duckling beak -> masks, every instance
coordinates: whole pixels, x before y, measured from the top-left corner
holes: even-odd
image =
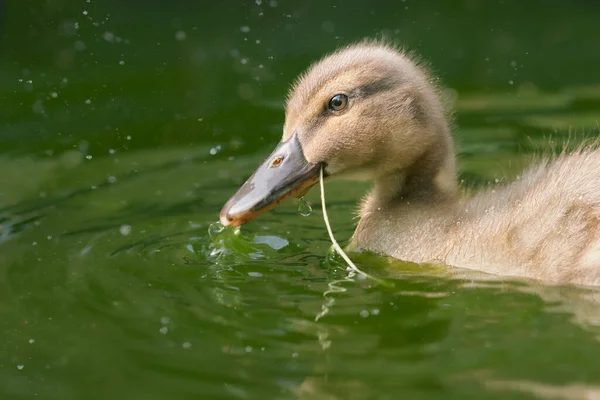
[[[287,141],[280,143],[271,154],[255,172],[227,202],[222,209],[220,215],[221,223],[225,226],[240,226],[247,223],[256,218],[261,214],[273,208],[291,196],[302,197],[311,187],[319,181],[320,163],[309,163],[306,159],[296,133]]]

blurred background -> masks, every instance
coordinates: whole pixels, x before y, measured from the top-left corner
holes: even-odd
[[[339,47],[367,37],[387,37],[421,56],[440,79],[454,105],[461,182],[465,188],[497,184],[517,175],[531,160],[532,154],[567,139],[598,135],[600,115],[600,3],[595,0],[316,1],[266,0],[0,0],[0,340],[0,397],[4,399],[325,398],[527,398],[552,397],[573,399],[599,393],[596,291],[568,288],[541,288],[507,282],[487,286],[437,275],[413,274],[414,266],[372,258],[361,260],[361,268],[396,281],[395,289],[385,289],[368,282],[343,281],[345,290],[327,292],[336,279],[344,279],[344,265],[332,258],[319,212],[303,219],[292,201],[244,228],[240,237],[211,227],[222,205],[280,139],[284,115],[283,102],[291,81],[313,61]],[[354,205],[369,185],[339,182],[328,185],[330,217],[339,241],[352,235]],[[318,208],[316,192],[307,198]],[[315,323],[315,315],[325,311],[326,317]]]
[[[123,147],[125,133],[136,137],[126,146],[134,148],[176,144],[240,142],[243,151],[254,151],[277,140],[283,117],[280,107],[290,83],[309,63],[338,47],[363,38],[384,35],[422,56],[446,85],[463,97],[472,93],[502,95],[505,102],[516,101],[519,93],[540,91],[558,94],[566,89],[599,84],[595,71],[599,61],[597,23],[600,11],[596,0],[525,2],[515,0],[485,1],[420,2],[407,0],[398,2],[290,1],[151,1],[24,0],[3,2],[2,10],[1,73],[5,100],[2,109],[2,148],[4,153],[63,151],[86,141],[91,155],[104,154],[111,148]],[[574,130],[586,127],[573,121]],[[552,131],[551,124],[541,127]]]

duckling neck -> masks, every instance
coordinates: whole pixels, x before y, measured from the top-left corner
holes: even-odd
[[[459,203],[457,184],[455,176],[455,159],[450,153],[444,158],[435,158],[441,162],[434,164],[427,158],[422,159],[411,168],[397,171],[378,178],[373,188],[363,201],[359,212],[360,220],[348,248],[362,248],[377,252],[390,254],[395,249],[419,249],[419,238],[423,238],[422,232],[427,232],[426,239],[436,238],[432,231],[442,225]],[[408,260],[416,259],[413,253],[401,254],[400,258]]]
[[[423,204],[451,203],[458,200],[458,190],[456,178],[456,171],[454,154],[449,150],[436,149],[436,151],[427,153],[408,169],[399,169],[376,179],[374,186],[363,205],[362,213],[389,208],[396,208],[406,204]]]

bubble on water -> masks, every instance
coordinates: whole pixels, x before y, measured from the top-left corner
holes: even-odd
[[[186,341],[182,343],[182,348],[187,349],[191,348],[192,346],[192,344],[191,343]]]
[[[513,86],[514,82],[513,80],[509,80],[508,82],[511,86],[512,84]]]
[[[127,137],[126,135],[126,140],[130,141],[132,138],[132,136],[128,135]]]
[[[308,204],[304,198],[304,197],[299,198],[300,202],[298,209],[298,212],[303,216],[307,217],[308,216],[312,213],[312,207]]]
[[[178,31],[177,31],[175,35],[175,39],[179,41],[183,41],[186,40],[187,36],[185,32],[186,31],[180,30]]]
[[[518,63],[514,60],[513,59],[510,63],[511,67],[516,68],[517,64]]]
[[[18,370],[22,370],[24,369],[24,365],[23,364],[19,364],[18,366],[17,364],[17,368]]]
[[[360,311],[359,315],[363,318],[367,318],[370,314],[368,310],[363,310],[361,311]]]
[[[164,326],[160,328],[159,331],[161,334],[166,335],[168,332],[168,327],[166,326]]]
[[[335,26],[333,22],[329,21],[324,21],[322,24],[322,28],[325,32],[329,33],[333,33],[335,29]]]
[[[260,6],[262,4],[262,0],[255,0],[255,3]]]
[[[35,343],[35,339],[31,338],[28,340],[29,345],[30,344],[31,344]]]
[[[37,114],[45,114],[45,109],[43,103],[44,102],[40,99],[39,99],[35,101],[32,107],[32,111]]]
[[[376,308],[374,309],[372,309],[371,312],[372,315],[378,315],[380,312],[380,310]]]
[[[86,48],[86,46],[84,42],[80,40],[79,40],[75,42],[74,45],[75,50],[80,51],[84,51]]]
[[[271,0],[269,3],[270,6],[273,7],[277,7],[278,3],[276,0]]]
[[[120,60],[119,63],[120,65],[124,65],[125,63],[125,61],[124,60]]]
[[[115,35],[113,33],[106,31],[103,35],[103,39],[111,43],[115,41]]]
[[[107,177],[107,182],[113,184],[117,182],[117,178],[116,177],[111,175]]]
[[[91,99],[86,99],[85,102],[85,104],[90,105],[91,103]]]
[[[248,275],[252,277],[262,277],[263,275],[262,273],[258,272],[248,272]]]
[[[57,98],[58,96],[57,92],[51,92],[50,94],[52,98]]]
[[[240,60],[241,63],[245,65],[246,64],[248,63],[248,59],[246,58],[244,58]]]
[[[86,157],[84,157],[88,160],[91,160],[93,158],[92,155],[86,155]]]
[[[86,10],[85,10],[81,13],[84,15],[88,15],[88,11]]]
[[[109,154],[114,155],[116,153],[116,149],[111,149],[113,148],[109,149]]]
[[[216,155],[218,151],[217,148],[211,148],[209,152],[211,156],[212,155]]]
[[[249,353],[250,351],[251,353],[253,349],[252,346],[246,346],[245,349],[245,351]]]
[[[214,222],[209,226],[208,231],[210,237],[214,240],[216,236],[223,232],[225,228],[220,222]]]
[[[170,318],[166,316],[162,316],[164,317],[161,317],[160,322],[162,325],[166,325],[170,323]]]
[[[132,229],[133,228],[129,225],[125,224],[120,226],[119,231],[123,236],[126,236],[130,234]]]

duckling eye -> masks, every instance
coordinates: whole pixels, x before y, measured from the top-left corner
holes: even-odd
[[[283,161],[283,157],[282,156],[278,156],[271,161],[270,166],[271,167],[278,167],[281,163]]]
[[[340,111],[346,108],[348,103],[348,96],[344,94],[337,94],[330,99],[328,106],[329,109],[333,111]]]

